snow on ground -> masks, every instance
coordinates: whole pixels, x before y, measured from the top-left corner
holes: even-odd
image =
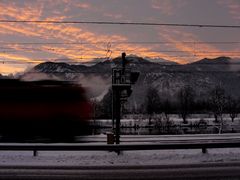
[[[9,165],[29,165],[52,166],[83,166],[122,165],[156,165],[179,164],[199,163],[214,162],[233,162],[240,161],[240,148],[226,148],[224,149],[208,149],[208,153],[204,154],[201,151],[201,149],[191,150],[159,150],[137,151],[128,151],[122,152],[119,156],[114,152],[90,151],[92,152],[82,151],[49,151],[42,151],[38,152],[38,156],[34,157],[33,152],[29,151],[0,151],[0,166]]]

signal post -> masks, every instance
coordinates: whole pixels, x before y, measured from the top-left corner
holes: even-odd
[[[115,142],[116,144],[120,144],[120,123],[122,106],[127,100],[127,98],[131,95],[132,91],[131,86],[133,83],[134,85],[138,78],[140,73],[138,72],[131,71],[131,68],[126,68],[127,61],[126,58],[126,54],[122,52],[122,66],[117,68],[112,68],[112,113],[113,129],[115,136]]]

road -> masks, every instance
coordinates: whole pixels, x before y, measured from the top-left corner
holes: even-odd
[[[225,179],[229,180],[236,179],[240,179],[240,163],[220,163],[204,164],[184,165],[180,165],[144,166],[112,166],[78,167],[74,166],[58,167],[45,167],[37,166],[33,167],[27,166],[4,166],[0,167],[0,179],[8,180],[9,179],[23,179],[27,180],[32,179],[36,180],[41,179],[41,180],[50,179],[54,180],[71,179],[73,180],[78,179],[95,180],[99,179],[124,180],[139,180],[143,180],[151,179],[149,180],[164,179],[172,180],[181,179],[192,179],[196,180],[216,179],[220,180]]]

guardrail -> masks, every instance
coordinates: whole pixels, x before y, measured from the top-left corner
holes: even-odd
[[[202,149],[202,153],[206,153],[208,148],[231,148],[240,147],[240,142],[209,142],[193,143],[189,143],[186,142],[182,143],[173,143],[151,144],[124,144],[114,145],[110,144],[106,145],[97,145],[75,144],[9,144],[0,144],[0,150],[26,151],[33,151],[33,156],[37,156],[37,152],[40,151],[113,151],[118,152],[123,151],[144,150],[156,150],[177,149]]]
[[[121,138],[121,143],[139,143],[143,142],[152,143],[162,143],[160,144],[167,142],[179,142],[188,141],[186,142],[192,141],[193,143],[197,141],[197,142],[201,141],[205,142],[210,141],[227,141],[227,142],[231,141],[240,142],[240,135],[239,133],[233,134],[211,134],[191,135],[122,135]],[[98,136],[94,135],[92,136],[83,136],[79,138],[80,139],[75,142],[88,143],[106,143],[107,137],[108,136]]]

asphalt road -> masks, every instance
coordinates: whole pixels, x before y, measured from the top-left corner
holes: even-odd
[[[27,180],[31,179],[38,180],[46,180],[44,179],[53,180],[78,179],[95,180],[99,179],[102,180],[106,179],[117,180],[127,180],[131,179],[135,180],[144,180],[151,179],[149,180],[164,179],[170,180],[183,179],[205,180],[208,179],[225,180],[240,179],[240,163],[213,163],[209,164],[205,164],[183,165],[173,165],[151,166],[103,166],[82,167],[73,166],[59,167],[48,166],[50,167],[36,166],[33,167],[29,166],[4,166],[0,167],[0,179],[8,180],[9,179],[13,179],[17,180],[22,179]]]

